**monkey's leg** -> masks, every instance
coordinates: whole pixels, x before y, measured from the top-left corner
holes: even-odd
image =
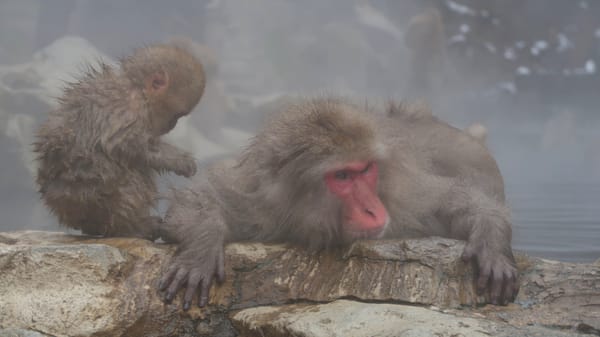
[[[106,235],[108,228],[110,219],[108,210],[95,204],[92,204],[88,202],[78,202],[74,200],[66,199],[60,202],[60,207],[54,207],[52,208],[54,212],[58,216],[59,222],[69,228],[81,230],[82,234],[94,236],[101,236]]]
[[[154,193],[153,186],[149,185],[142,179],[132,174],[130,183],[121,187],[113,200],[113,206],[111,210],[111,226],[107,236],[135,237],[153,241],[158,238],[158,231],[161,225],[162,221],[161,217],[151,215],[150,211],[153,205],[153,197]]]
[[[106,233],[106,236],[112,236],[135,237],[147,239],[152,241],[159,237],[159,229],[162,223],[162,219],[158,216],[151,215],[151,209],[153,208],[156,198],[156,188],[152,178],[135,172],[128,172],[119,183],[118,188],[106,199],[104,203],[109,213],[109,228]]]
[[[92,203],[91,202],[83,203],[72,201],[66,201],[62,203],[60,210],[56,212],[60,222],[70,228],[79,229],[86,235],[112,237],[137,237],[152,240],[158,239],[159,231],[162,221],[161,217],[149,215],[151,199],[142,197],[134,198],[132,197],[134,190],[130,190],[127,198],[123,199],[116,193],[107,198],[103,198]]]

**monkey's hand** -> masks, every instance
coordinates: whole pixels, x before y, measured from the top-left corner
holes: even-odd
[[[190,155],[185,154],[176,160],[175,164],[173,168],[173,172],[178,175],[186,177],[190,177],[195,175],[197,171],[197,167],[194,159]]]
[[[164,302],[171,303],[179,289],[185,286],[186,290],[183,299],[183,309],[187,311],[191,306],[193,295],[199,287],[198,304],[199,307],[204,307],[208,302],[210,288],[215,277],[220,284],[224,281],[224,252],[223,245],[213,245],[212,249],[208,250],[188,249],[180,251],[173,259],[167,271],[160,280],[159,286],[159,290],[165,291]]]
[[[479,295],[485,294],[492,304],[499,305],[505,305],[510,302],[514,301],[519,289],[518,274],[515,260],[510,247],[502,249],[494,249],[484,241],[477,241],[469,240],[466,245],[461,258],[466,262],[475,261],[477,275],[476,288]]]
[[[161,141],[157,141],[150,144],[150,148],[147,154],[147,161],[149,165],[159,172],[171,171],[178,175],[188,177],[195,175],[197,168],[194,158],[187,153],[167,143]]]

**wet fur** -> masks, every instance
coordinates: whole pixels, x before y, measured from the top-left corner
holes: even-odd
[[[204,80],[201,63],[184,50],[164,45],[157,45],[139,49],[121,61],[120,68],[101,63],[95,67],[89,66],[86,72],[75,82],[68,85],[58,100],[58,108],[50,112],[48,119],[39,129],[34,147],[39,166],[37,178],[40,193],[45,203],[58,218],[60,223],[70,228],[80,229],[86,234],[112,236],[137,236],[153,239],[161,219],[150,215],[157,193],[155,181],[157,173],[173,171],[180,174],[191,175],[195,170],[195,163],[189,155],[167,144],[161,142],[160,137],[153,129],[158,121],[178,118],[172,114],[191,110],[199,100],[204,87]],[[169,79],[169,92],[159,99],[152,98],[144,88],[144,76],[151,76],[157,71],[168,73]],[[173,90],[178,86],[188,86],[187,92]],[[177,106],[167,103],[174,99],[181,101]],[[162,118],[153,118],[153,114]]]
[[[465,259],[478,258],[483,277],[489,278],[492,270],[500,282],[498,286],[512,287],[516,272],[511,246],[510,213],[505,205],[503,180],[495,161],[484,145],[469,134],[440,121],[424,105],[390,104],[386,113],[377,113],[337,98],[316,98],[293,104],[267,124],[237,159],[220,164],[198,179],[192,188],[176,191],[165,221],[173,240],[180,243],[179,252],[163,281],[168,282],[177,270],[185,270],[197,278],[210,279],[217,268],[214,256],[222,256],[222,245],[227,242],[246,240],[269,242],[294,242],[316,250],[351,242],[342,231],[339,200],[326,190],[322,177],[337,164],[360,160],[377,160],[379,167],[378,193],[392,219],[383,236],[387,238],[411,238],[435,235],[466,240]],[[167,294],[171,299],[179,286],[172,282]],[[492,301],[505,301],[496,294]]]

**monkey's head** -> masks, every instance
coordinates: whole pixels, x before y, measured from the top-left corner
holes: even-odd
[[[153,133],[158,136],[166,133],[174,128],[179,118],[189,114],[198,103],[204,91],[205,83],[205,74],[201,63],[186,49],[172,45],[155,45],[138,49],[130,56],[121,61],[121,66],[124,74],[136,89],[140,90],[145,97],[149,113],[148,120]]]
[[[362,238],[378,238],[382,236],[390,220],[388,213],[378,194],[379,166],[384,155],[382,145],[378,142],[375,124],[372,116],[358,108],[339,99],[323,98],[291,107],[274,120],[256,140],[264,150],[262,154],[266,167],[270,168],[269,176],[274,177],[278,201],[286,200],[289,205],[283,205],[281,219],[299,241],[319,246],[350,242]]]
[[[218,57],[214,49],[207,45],[198,43],[186,36],[179,35],[171,37],[168,41],[169,44],[180,47],[193,53],[198,58],[201,60],[204,68],[205,75],[209,82],[217,76],[219,71],[219,66]]]

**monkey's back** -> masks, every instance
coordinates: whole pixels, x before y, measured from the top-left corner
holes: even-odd
[[[94,96],[87,95],[85,91],[72,92],[66,91],[59,108],[51,112],[48,119],[39,129],[34,149],[38,156],[38,168],[37,181],[41,195],[45,203],[58,218],[60,223],[71,228],[81,229],[88,234],[106,234],[117,228],[129,227],[140,218],[146,216],[156,197],[155,172],[141,163],[134,163],[108,153],[102,145],[101,139],[106,130],[106,122],[110,107]],[[98,83],[87,83],[82,85],[98,86]]]
[[[436,176],[447,178],[479,187],[482,191],[500,201],[504,203],[504,183],[498,165],[489,150],[482,141],[462,130],[458,129],[431,115],[424,114],[415,116],[410,114],[392,117],[393,121],[385,126],[386,132],[392,134],[402,134],[396,137],[398,143],[403,145],[391,144],[394,149],[402,149],[402,145],[412,148],[411,153],[415,155],[418,164],[423,171]]]

